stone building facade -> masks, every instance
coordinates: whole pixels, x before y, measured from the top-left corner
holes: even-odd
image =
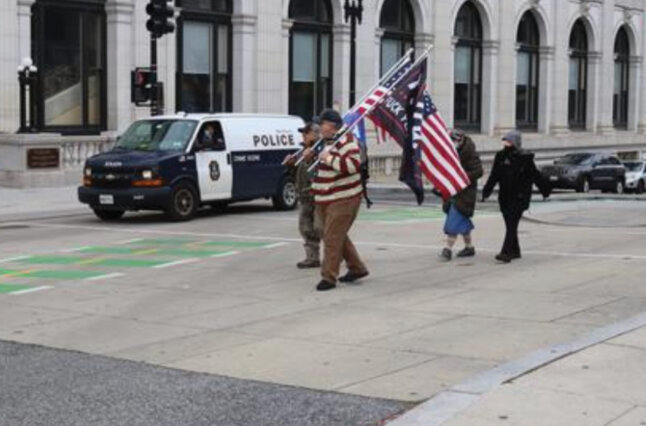
[[[642,63],[646,31],[644,20],[645,0],[364,0],[363,20],[357,35],[357,95],[371,87],[399,54],[411,46],[418,54],[431,45],[428,82],[434,99],[448,124],[468,129],[483,151],[490,152],[498,148],[500,135],[513,127],[525,130],[530,148],[554,152],[579,149],[640,150],[646,139],[646,72]],[[223,111],[261,113],[294,113],[307,117],[326,105],[347,110],[350,87],[350,28],[344,19],[344,0],[175,0],[178,9],[177,32],[164,36],[159,43],[159,80],[164,83],[166,111]],[[146,0],[3,0],[0,4],[0,141],[38,139],[47,134],[47,141],[106,141],[125,129],[133,119],[147,115],[149,111],[131,104],[130,70],[149,65],[149,35],[146,29]],[[13,137],[19,125],[19,100],[16,70],[23,58],[33,58],[41,76],[38,97],[40,135]],[[396,157],[398,147],[373,141],[375,157]]]

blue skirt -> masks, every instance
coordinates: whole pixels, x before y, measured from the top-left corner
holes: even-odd
[[[444,233],[448,235],[465,235],[470,233],[474,228],[473,222],[467,217],[461,213],[455,208],[454,204],[451,204],[449,211],[447,215],[444,227]]]

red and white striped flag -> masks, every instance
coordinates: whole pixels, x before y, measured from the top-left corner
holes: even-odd
[[[446,125],[433,102],[427,90],[420,90],[413,122],[413,139],[414,149],[419,152],[419,164],[422,172],[426,177],[442,195],[444,199],[450,198],[470,185],[470,181],[460,162],[459,156],[452,141]]]

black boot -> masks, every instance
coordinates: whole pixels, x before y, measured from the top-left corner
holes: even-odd
[[[335,283],[331,283],[325,280],[321,280],[317,286],[316,285],[316,290],[319,291],[327,291],[336,288],[336,284]]]

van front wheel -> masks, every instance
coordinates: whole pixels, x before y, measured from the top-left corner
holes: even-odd
[[[198,205],[197,192],[191,184],[182,181],[173,188],[169,202],[166,211],[167,216],[172,220],[177,221],[187,221],[193,218],[196,212]]]
[[[276,195],[272,197],[273,204],[276,209],[281,210],[291,210],[295,208],[297,204],[297,199],[296,188],[295,184],[292,179],[285,177],[280,183],[278,191]]]

